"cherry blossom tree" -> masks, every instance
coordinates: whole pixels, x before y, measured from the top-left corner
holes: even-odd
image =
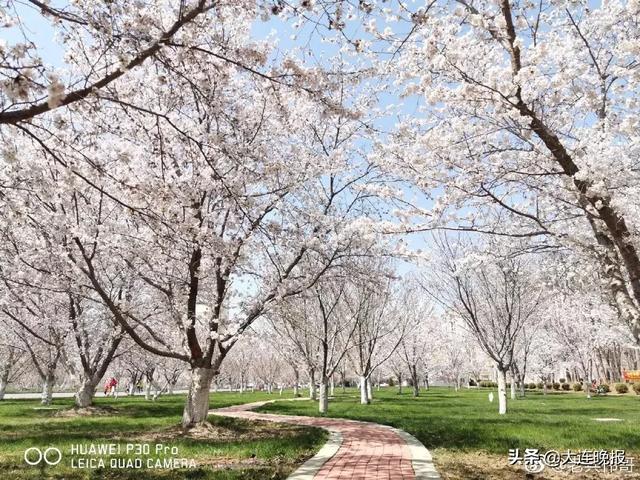
[[[224,377],[229,379],[230,385],[238,388],[239,393],[245,392],[251,380],[251,375],[252,367],[254,363],[256,355],[255,346],[256,340],[251,332],[247,332],[236,344],[222,366],[221,373]]]
[[[28,354],[33,366],[42,382],[42,404],[47,405],[51,403],[54,385],[66,339],[70,330],[64,321],[67,314],[68,305],[62,296],[49,296],[45,299],[42,292],[28,288],[18,288],[15,282],[11,283],[5,281],[3,290],[6,294],[0,306],[0,316],[6,329],[10,331],[14,337],[20,340],[21,345]]]
[[[348,309],[346,302],[347,278],[333,276],[320,282],[305,294],[291,299],[286,306],[280,310],[272,321],[273,328],[284,342],[292,347],[303,360],[307,368],[310,385],[310,397],[314,399],[316,375],[320,385],[319,398],[319,412],[324,414],[328,412],[329,383],[352,346],[351,340],[357,327],[358,321],[355,315]]]
[[[407,118],[394,134],[394,141],[382,140],[376,159],[412,182],[436,201],[422,212],[423,223],[414,229],[444,228],[535,239],[535,249],[562,246],[589,251],[597,261],[620,316],[638,339],[640,292],[640,258],[638,254],[637,217],[637,105],[632,94],[638,83],[637,45],[640,34],[637,2],[614,1],[598,7],[582,2],[500,2],[436,1],[400,17],[400,25],[386,33],[386,41],[397,54],[394,66],[385,69],[396,87],[403,84],[405,95],[420,98],[420,113]],[[383,38],[383,25],[375,30]]]
[[[372,243],[356,219],[371,194],[355,189],[373,174],[367,165],[351,168],[358,154],[356,140],[364,123],[345,110],[321,108],[309,96],[281,99],[290,90],[263,83],[238,66],[221,65],[224,76],[201,59],[188,67],[202,77],[196,86],[190,76],[170,78],[140,69],[138,81],[154,89],[121,91],[117,103],[69,127],[62,124],[54,134],[61,142],[54,148],[32,135],[25,145],[37,156],[19,158],[21,168],[32,160],[31,168],[49,176],[20,174],[10,181],[35,187],[12,192],[11,214],[17,217],[33,209],[28,227],[37,232],[33,236],[47,241],[69,282],[87,282],[112,317],[115,324],[142,347],[154,354],[188,363],[193,377],[182,423],[187,427],[206,420],[209,387],[228,351],[248,327],[277,301],[312,287],[327,270],[342,261],[358,245]],[[318,130],[316,119],[332,117],[328,127]],[[97,169],[102,172],[98,184],[89,179]],[[18,165],[7,168],[12,175]],[[239,27],[238,38],[246,38]],[[123,121],[114,123],[113,114]]]
[[[12,333],[10,329],[4,329],[0,334],[0,401],[3,400],[7,386],[17,380],[28,368],[28,360],[25,349],[20,344],[19,340]]]
[[[20,32],[23,38],[12,45],[4,44],[0,54],[2,59],[0,101],[0,124],[14,124],[25,122],[56,109],[95,98],[100,90],[118,85],[120,78],[156,56],[161,61],[163,49],[177,38],[194,38],[203,27],[206,12],[213,12],[218,5],[216,1],[200,0],[190,5],[180,1],[172,7],[165,2],[151,2],[143,7],[137,4],[134,8],[126,2],[113,2],[103,5],[90,5],[75,1],[61,8],[35,0],[30,0],[24,5],[12,0],[7,0],[0,5],[4,28],[12,27]],[[44,27],[58,30],[63,35],[62,44],[66,51],[64,74],[69,76],[66,86],[60,72],[43,62],[41,50],[44,46],[31,41],[29,33]]]
[[[345,298],[346,304],[355,320],[355,327],[352,337],[353,348],[347,353],[360,380],[360,394],[361,404],[369,404],[372,399],[371,379],[373,372],[391,357],[402,341],[405,336],[407,325],[407,317],[401,314],[396,304],[400,301],[398,291],[394,291],[393,278],[394,274],[389,265],[370,263],[367,267],[371,278],[363,282],[354,282],[347,292]]]
[[[113,360],[124,336],[124,330],[112,321],[110,312],[99,303],[96,307],[70,295],[69,300],[69,318],[75,345],[64,350],[73,352],[64,356],[72,372],[77,373],[81,384],[75,395],[75,405],[82,408],[92,405],[95,392]]]
[[[261,389],[271,394],[275,388],[280,382],[284,368],[283,358],[277,350],[269,343],[264,341],[255,344],[256,353],[256,357],[251,365],[254,379],[259,383]]]
[[[498,256],[497,244],[492,246],[493,254],[479,255],[470,249],[469,242],[459,241],[455,244],[445,236],[434,239],[438,249],[438,254],[428,275],[424,277],[423,286],[430,296],[442,306],[448,314],[460,318],[474,335],[484,352],[495,362],[498,373],[499,414],[505,414],[507,409],[506,376],[513,364],[516,348],[524,327],[534,316],[540,305],[541,291],[537,286],[526,257]]]

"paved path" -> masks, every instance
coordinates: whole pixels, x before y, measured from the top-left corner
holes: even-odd
[[[290,476],[291,480],[313,479],[318,480],[381,480],[440,479],[433,465],[430,454],[422,444],[406,432],[378,424],[337,418],[277,415],[250,411],[269,402],[256,402],[247,404],[218,409],[209,412],[216,415],[255,420],[262,420],[320,427],[331,432],[331,437],[327,445],[316,455]]]

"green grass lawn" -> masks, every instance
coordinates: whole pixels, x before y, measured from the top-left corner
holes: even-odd
[[[507,468],[508,449],[513,448],[539,448],[542,452],[552,449],[560,451],[585,449],[602,450],[623,449],[640,464],[640,397],[633,394],[600,396],[587,400],[583,394],[567,393],[528,393],[525,398],[509,401],[509,413],[504,416],[498,415],[496,401],[489,403],[488,398],[489,389],[455,391],[447,388],[435,388],[422,392],[420,397],[414,398],[408,392],[400,396],[393,387],[374,391],[374,402],[370,405],[360,405],[357,391],[348,389],[344,394],[336,388],[336,398],[330,402],[328,415],[375,422],[401,428],[411,433],[433,452],[436,463],[446,478],[477,479],[496,478],[522,478],[522,474],[510,477],[512,470]],[[266,404],[261,410],[267,412],[318,416],[317,404],[309,401]],[[601,423],[593,419],[602,417],[619,418],[621,422]]]
[[[52,410],[43,410],[37,400],[5,400],[0,403],[0,478],[21,480],[32,479],[118,479],[243,479],[252,480],[284,478],[324,443],[326,435],[322,430],[304,427],[247,421],[211,416],[213,427],[185,437],[177,426],[180,421],[184,396],[162,396],[155,402],[145,401],[143,397],[112,399],[96,399],[96,406],[112,406],[118,411],[105,416],[79,417],[63,417],[55,415],[58,411],[68,409],[72,404],[72,399],[54,399]],[[72,468],[71,459],[78,463],[78,458],[85,455],[71,455],[71,444],[121,444],[122,453],[114,457],[134,459],[137,455],[125,453],[127,443],[149,444],[150,455],[138,455],[145,466],[149,458],[181,458],[194,459],[198,467],[185,469],[109,469],[110,456],[96,457],[105,459],[108,468],[85,469]],[[43,449],[51,446],[59,448],[63,454],[63,461],[57,466],[43,468],[25,465],[23,457],[25,449],[36,446]],[[210,394],[212,408],[269,399],[292,397],[290,392],[283,396],[254,393],[237,394],[223,392]],[[155,454],[154,449],[157,444],[178,448],[178,455],[167,453]]]

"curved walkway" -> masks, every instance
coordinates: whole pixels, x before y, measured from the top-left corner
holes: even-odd
[[[416,438],[401,430],[373,423],[337,418],[297,416],[260,413],[252,410],[271,401],[251,403],[212,410],[211,414],[230,417],[314,426],[326,429],[330,432],[330,439],[320,451],[291,475],[289,480],[376,480],[441,479],[434,467],[430,453]]]

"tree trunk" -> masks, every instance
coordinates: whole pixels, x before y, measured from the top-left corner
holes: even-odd
[[[412,394],[414,397],[418,397],[420,393],[419,380],[416,367],[414,366],[413,365],[411,373],[412,377],[412,384],[413,390]]]
[[[309,372],[309,398],[312,400],[316,400],[317,398],[316,388],[315,383],[315,372],[312,368]]]
[[[6,389],[8,383],[6,379],[3,377],[1,378],[0,379],[0,401],[2,401],[5,395]]]
[[[365,376],[360,376],[360,394],[361,404],[369,404],[370,402],[368,398],[367,391],[367,380]]]
[[[84,379],[81,384],[79,390],[75,393],[74,397],[75,401],[75,405],[80,408],[84,408],[88,407],[92,405],[97,386],[97,382],[93,382],[89,379]]]
[[[402,395],[402,373],[398,373],[397,375],[398,387],[398,395]]]
[[[163,387],[160,387],[160,385],[156,383],[154,386],[154,391],[152,399],[152,401],[156,401],[159,396],[163,393],[164,389]]]
[[[519,384],[521,396],[522,397],[524,398],[526,394],[525,385],[525,380],[523,375],[520,379]]]
[[[507,413],[507,404],[506,381],[506,370],[498,369],[498,390],[499,410],[499,414],[502,415]]]
[[[55,381],[55,375],[54,371],[48,370],[43,380],[42,394],[41,397],[41,404],[46,405],[50,405],[52,400],[53,388]]]
[[[515,378],[514,376],[511,380],[510,389],[510,395],[512,400],[515,400],[516,398],[516,385]]]
[[[330,380],[330,396],[334,396],[334,392],[335,388],[333,376],[332,376]]]
[[[366,377],[366,391],[367,395],[368,403],[371,403],[373,399],[372,387],[372,383],[371,376]]]
[[[191,371],[191,380],[188,394],[183,412],[182,425],[186,429],[206,422],[209,408],[209,393],[212,380],[214,376],[214,370],[211,368],[203,368],[193,367]]]
[[[151,400],[152,398],[151,389],[152,385],[150,379],[147,378],[145,382],[145,400]]]
[[[324,378],[320,385],[319,400],[319,413],[326,414],[328,410],[328,382]]]
[[[8,380],[10,372],[10,367],[8,364],[3,366],[2,370],[0,370],[0,401],[3,400],[8,383]]]

